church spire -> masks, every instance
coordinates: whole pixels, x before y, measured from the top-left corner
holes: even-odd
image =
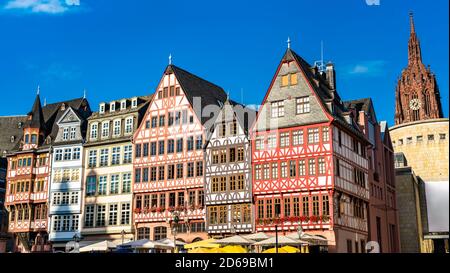
[[[412,12],[409,13],[410,21],[410,36],[408,44],[408,62],[410,65],[416,63],[421,63],[422,61],[421,54],[421,50],[419,40],[416,34],[415,29],[413,14]]]

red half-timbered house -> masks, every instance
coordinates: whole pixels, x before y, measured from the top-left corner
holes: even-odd
[[[41,106],[40,98],[38,93],[31,111],[27,115],[25,122],[19,125],[23,128],[23,133],[17,145],[7,156],[8,162],[7,179],[6,206],[9,213],[9,232],[13,233],[15,242],[15,251],[26,252],[38,252],[51,251],[51,246],[48,241],[48,190],[51,165],[51,144],[58,131],[55,125],[58,111],[61,107],[72,107],[76,109],[82,109],[88,106],[86,100],[83,98]]]
[[[365,154],[365,147],[368,143],[355,122],[351,112],[345,108],[336,90],[333,64],[328,64],[325,71],[321,71],[316,67],[310,65],[288,47],[279,65],[258,113],[257,119],[252,129],[252,151],[253,191],[255,206],[255,221],[256,231],[273,232],[277,229],[281,233],[297,232],[300,226],[305,232],[322,236],[327,238],[330,252],[358,252],[364,250],[368,232],[367,219],[367,205],[369,197],[367,181],[368,163]]]
[[[138,239],[146,238],[154,240],[176,237],[187,242],[208,237],[205,229],[204,184],[204,152],[203,148],[209,129],[213,122],[209,122],[220,109],[227,97],[222,88],[196,76],[174,65],[168,65],[163,75],[140,126],[134,135],[134,181],[133,185],[134,199],[134,222]]]

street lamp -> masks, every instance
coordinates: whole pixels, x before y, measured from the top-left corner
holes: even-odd
[[[122,245],[124,244],[124,239],[126,232],[127,231],[123,230],[121,231]]]

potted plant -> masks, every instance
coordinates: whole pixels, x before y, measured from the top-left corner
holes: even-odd
[[[154,213],[155,212],[157,211],[157,208],[153,206],[153,207],[150,208],[150,211]]]
[[[134,212],[137,213],[141,213],[141,208],[135,208]]]
[[[176,209],[172,206],[169,206],[168,211],[170,212],[172,212]]]
[[[309,217],[304,215],[300,217],[300,221],[302,222],[306,222],[305,223],[309,221]]]
[[[318,216],[314,215],[313,214],[310,218],[311,222],[318,222],[319,218]]]
[[[323,222],[327,222],[331,219],[330,218],[328,215],[325,215],[321,216],[322,223]]]

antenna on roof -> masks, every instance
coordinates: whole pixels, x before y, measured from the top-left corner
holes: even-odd
[[[37,95],[40,95],[40,87],[38,84],[37,89]]]
[[[172,63],[172,56],[170,53],[169,58],[169,65],[173,64]]]
[[[83,94],[83,99],[86,99],[86,89],[84,89]]]
[[[288,49],[290,49],[291,45],[291,41],[289,36],[288,35],[287,44]]]
[[[326,66],[324,62],[323,51],[323,41],[321,41],[321,59],[319,61],[315,61],[314,66],[316,66],[318,68],[319,72],[324,72],[326,68]]]

